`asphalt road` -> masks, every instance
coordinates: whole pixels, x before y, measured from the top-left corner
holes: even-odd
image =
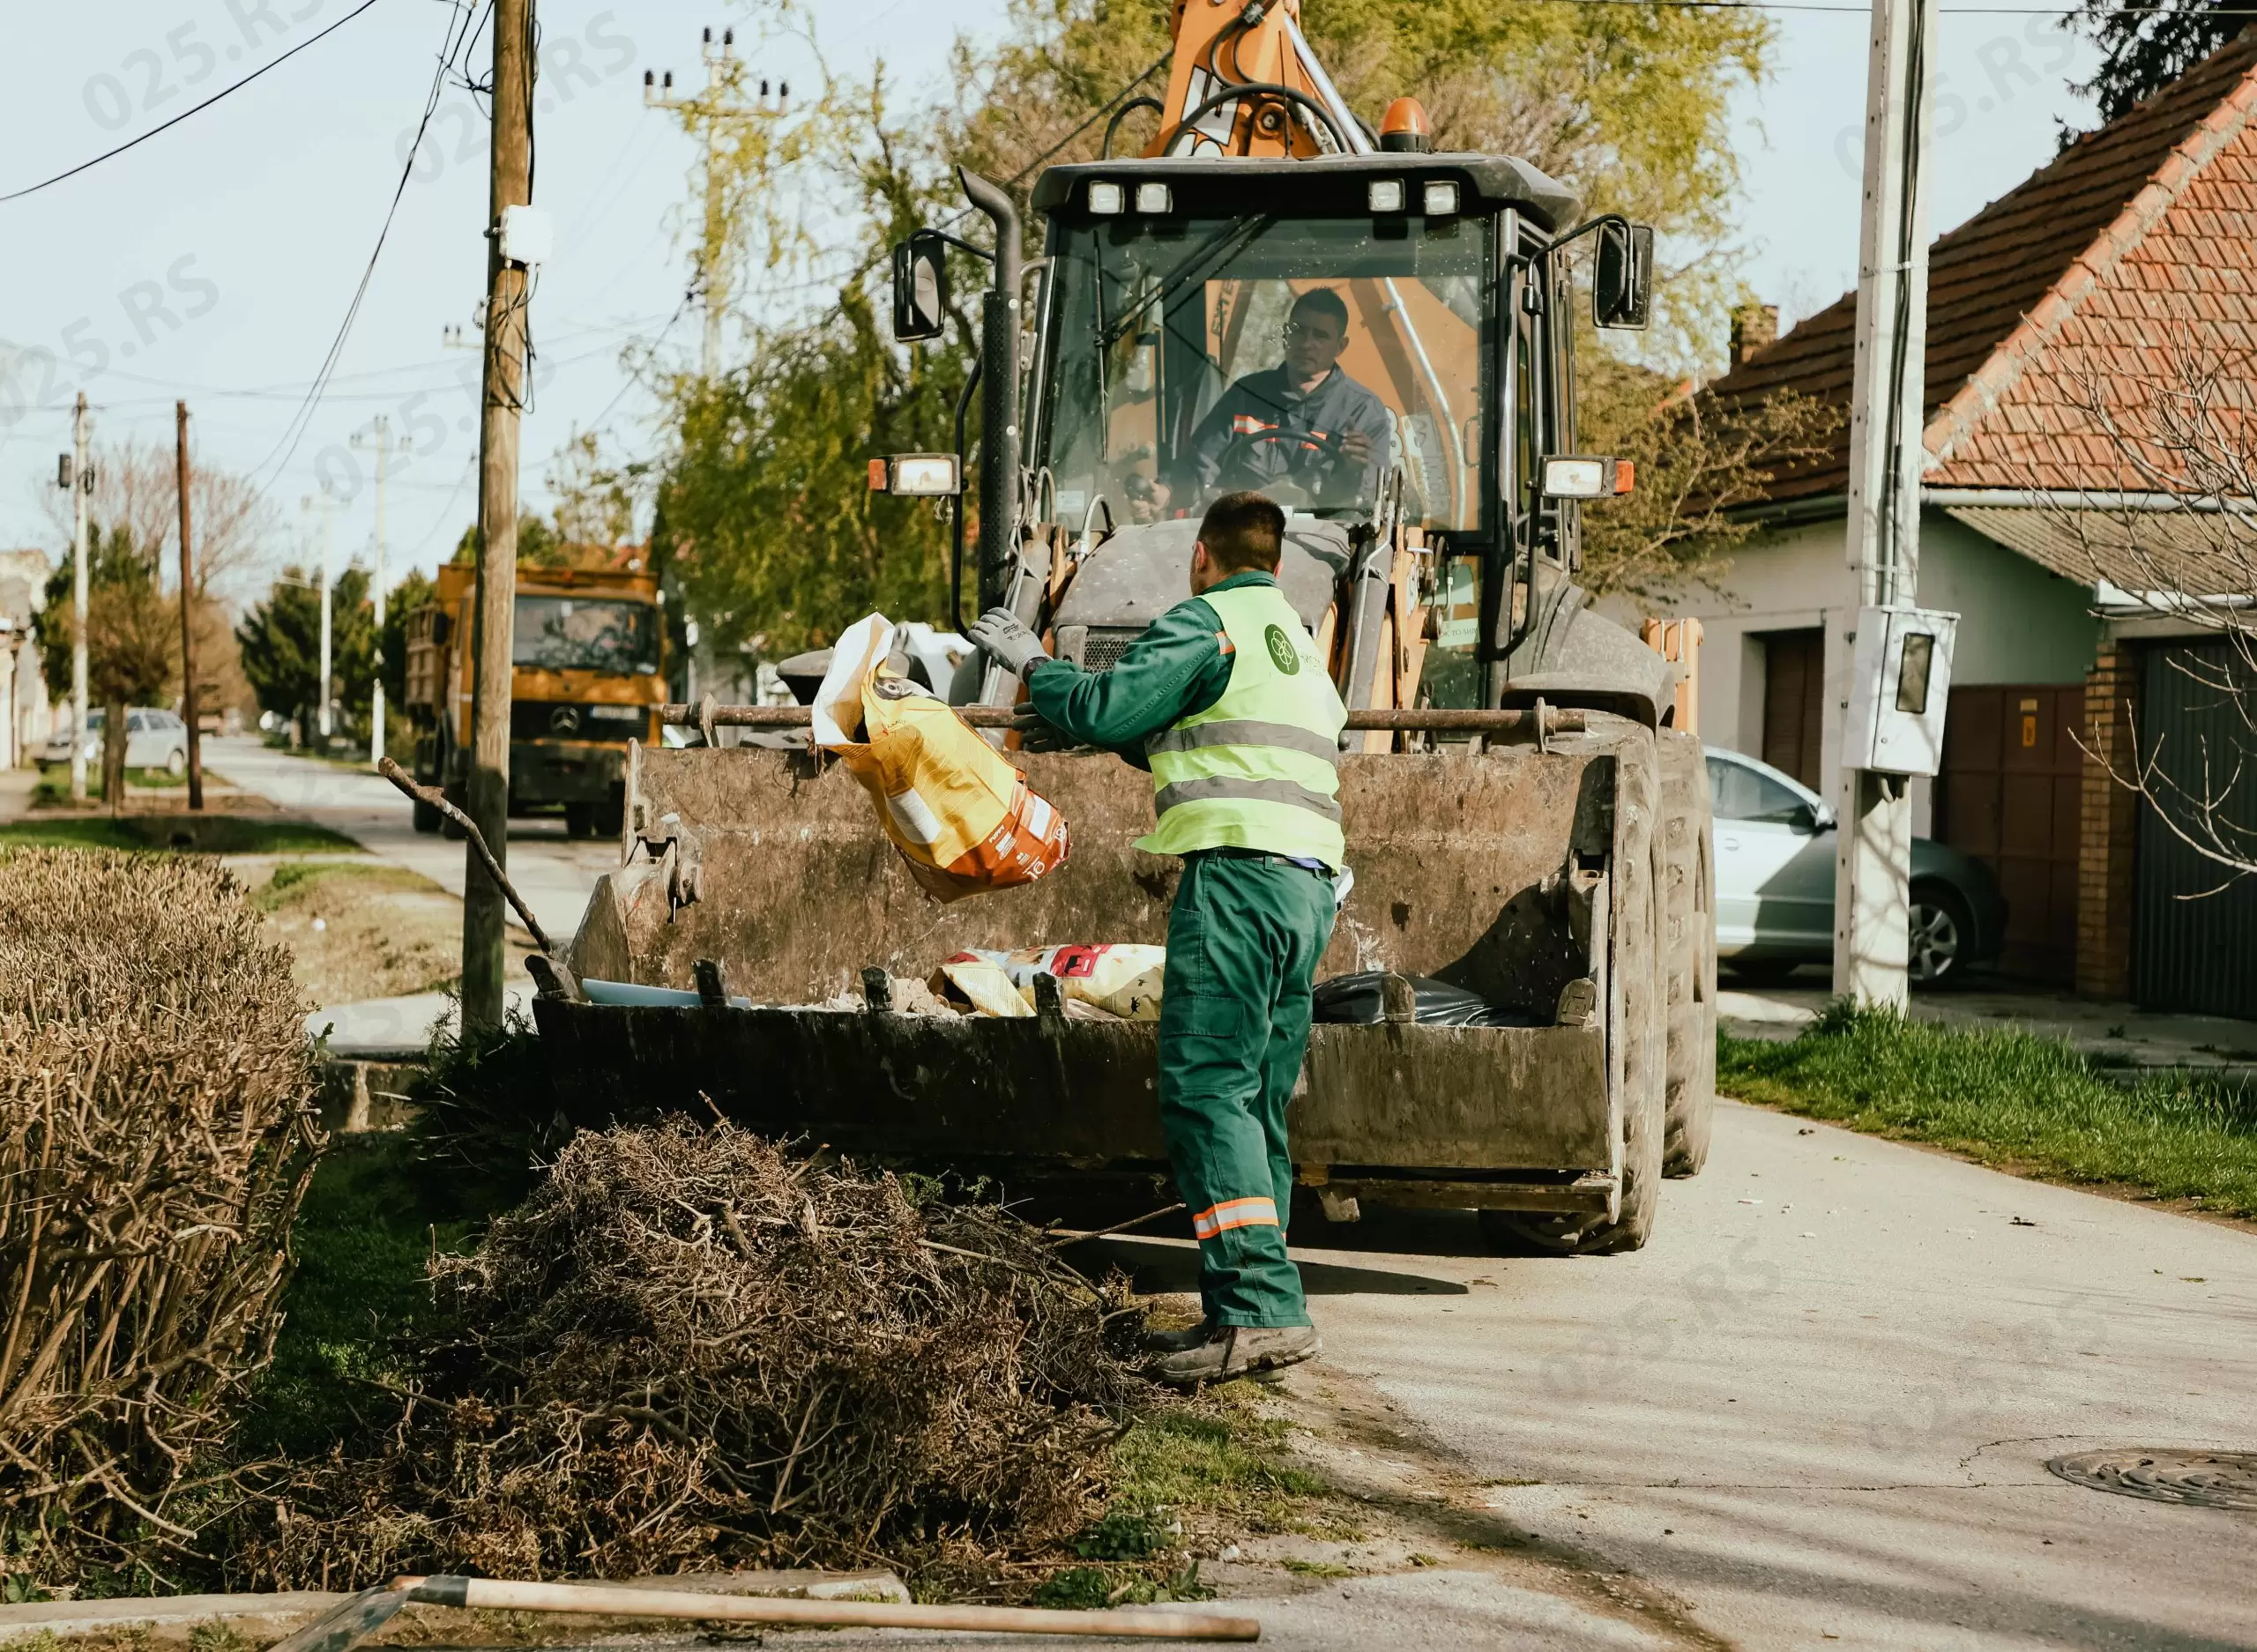
[[[257,739],[220,739],[205,741],[206,762],[236,785],[351,837],[389,861],[410,867],[460,897],[466,876],[467,845],[439,836],[413,832],[410,803],[395,788],[372,772],[275,750]],[[504,859],[509,875],[552,939],[561,943],[575,933],[597,877],[618,863],[615,840],[573,840],[565,835],[562,818],[512,821]]]
[[[1490,1254],[1469,1217],[1380,1215],[1296,1246],[1328,1354],[1289,1378],[1295,1391],[1374,1394],[1400,1439],[1406,1485],[1563,1562],[1550,1589],[1535,1575],[1446,1569],[1297,1584],[1289,1597],[1249,1602],[1272,1648],[1615,1647],[2156,1649],[2181,1652],[2257,1648],[2257,1514],[2169,1505],[2084,1489],[2047,1473],[2048,1458],[2111,1446],[2257,1449],[2257,1235],[2084,1193],[2027,1182],[1921,1150],[1726,1104],[1705,1175],[1668,1186],[1654,1243],[1634,1256],[1569,1260]],[[1109,1241],[1149,1289],[1182,1288],[1191,1278],[1188,1244]]]

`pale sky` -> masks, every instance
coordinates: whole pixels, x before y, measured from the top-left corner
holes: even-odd
[[[435,0],[383,1],[234,96],[119,158],[0,210],[0,544],[56,547],[42,507],[82,385],[95,407],[97,437],[170,439],[175,397],[189,398],[201,454],[264,481],[291,539],[326,483],[339,562],[373,542],[373,465],[349,438],[382,413],[417,450],[392,473],[389,573],[436,564],[474,515],[476,351],[443,347],[443,327],[469,324],[484,281],[484,124],[459,88],[447,93],[331,385],[294,443],[292,425],[366,266],[427,89],[449,8]],[[679,87],[700,84],[699,29],[734,20],[724,0],[544,0],[544,100],[537,117],[537,202],[555,215],[557,241],[532,309],[543,373],[523,434],[526,501],[539,505],[549,458],[576,429],[597,428],[614,458],[653,453],[652,401],[620,368],[622,347],[655,338],[689,361],[699,336],[678,228],[695,153],[672,116],[642,107],[643,71],[674,69]],[[26,186],[151,128],[345,17],[359,0],[138,0],[41,7],[9,4],[0,112],[0,195]],[[1784,11],[1776,78],[1742,100],[1737,128],[1747,190],[1739,222],[1750,280],[1793,320],[1833,301],[1854,276],[1866,23],[1862,11]],[[1946,228],[2015,184],[2053,153],[2056,116],[2083,117],[2067,85],[2089,71],[2089,53],[2038,14],[1944,14],[1932,222]],[[859,72],[880,53],[905,88],[938,88],[954,34],[1000,27],[1004,0],[822,0],[820,44],[836,68]],[[805,51],[775,47],[755,70],[809,80]]]

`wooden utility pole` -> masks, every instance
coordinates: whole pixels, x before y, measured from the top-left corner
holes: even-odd
[[[1845,731],[1857,617],[1860,609],[1914,602],[1919,535],[1928,255],[1924,160],[1931,122],[1933,0],[1873,0],[1850,447],[1846,554],[1850,604],[1831,614],[1827,636],[1828,732],[1838,757],[1847,752]],[[1833,990],[1860,1003],[1902,1006],[1908,995],[1910,808],[1906,778],[1859,770],[1840,761]]]
[[[176,402],[176,456],[182,644],[182,716],[186,727],[187,772],[189,808],[198,812],[204,806],[197,690],[193,613],[195,591],[191,547],[190,471],[188,440],[189,415],[184,400]]]
[[[71,768],[71,794],[74,803],[85,803],[87,794],[86,746],[88,733],[88,613],[89,599],[88,499],[93,480],[88,458],[89,441],[87,401],[82,391],[76,399],[73,424],[74,455],[71,471],[74,517],[73,584],[74,612],[72,663],[73,741]]]
[[[529,272],[503,257],[502,234],[505,211],[531,202],[533,91],[532,0],[495,0],[492,15],[493,56],[487,321],[484,348],[477,582],[474,621],[473,729],[466,808],[501,866],[506,868],[516,561],[518,545],[519,422],[527,354]],[[461,994],[464,1031],[499,1026],[503,1019],[505,897],[477,854],[466,847]]]

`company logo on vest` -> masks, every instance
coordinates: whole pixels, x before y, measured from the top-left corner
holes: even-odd
[[[1265,644],[1270,656],[1278,670],[1285,675],[1297,674],[1300,667],[1298,651],[1282,627],[1273,623],[1267,627],[1265,632]]]

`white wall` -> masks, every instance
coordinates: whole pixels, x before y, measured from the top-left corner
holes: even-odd
[[[1709,743],[1760,755],[1764,710],[1765,633],[1821,626],[1827,631],[1828,681],[1846,682],[1855,605],[1845,561],[1843,518],[1837,517],[1754,537],[1733,550],[1719,591],[1693,590],[1672,605],[1641,605],[1613,599],[1601,606],[1613,617],[1634,621],[1650,612],[1702,620],[1700,732]],[[2089,589],[2044,569],[1938,510],[1924,512],[1918,599],[1922,606],[1960,613],[1952,681],[1958,684],[2082,683],[2101,636]],[[1831,799],[1837,785],[1839,705],[1828,720],[1820,792]],[[1933,814],[1927,783],[1917,780],[1912,789],[1915,833],[1928,831]]]

